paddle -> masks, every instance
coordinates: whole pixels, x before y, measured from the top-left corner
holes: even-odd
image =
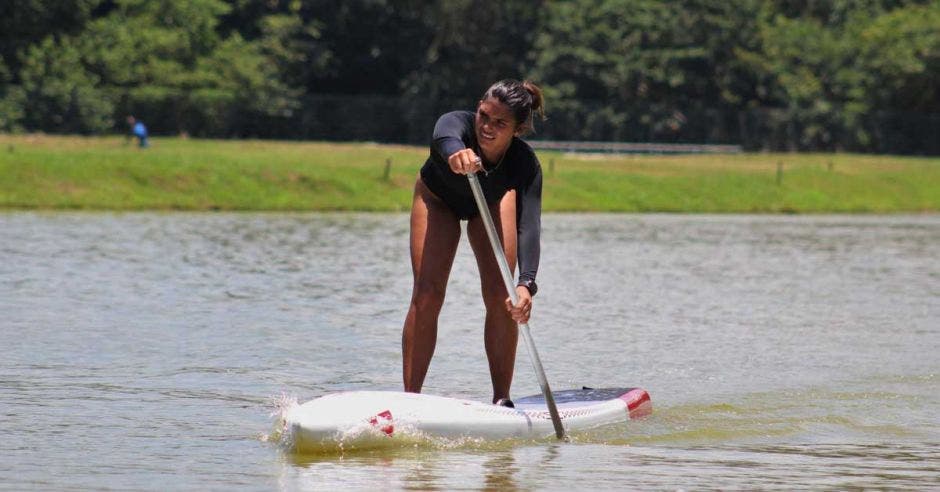
[[[514,306],[519,302],[512,273],[509,268],[507,261],[477,177],[473,172],[467,174],[471,188],[494,253],[500,268],[504,283]],[[545,374],[536,348],[530,334],[528,323],[519,323],[519,328],[531,359],[534,368],[554,426],[557,438],[563,441],[567,439],[556,404]]]

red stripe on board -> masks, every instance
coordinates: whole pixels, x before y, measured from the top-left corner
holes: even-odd
[[[379,427],[382,432],[389,436],[391,436],[394,432],[393,417],[390,410],[385,410],[370,419],[369,422],[373,427]]]
[[[629,418],[634,419],[645,417],[652,413],[652,404],[649,394],[643,389],[636,388],[627,393],[618,397],[626,403]]]

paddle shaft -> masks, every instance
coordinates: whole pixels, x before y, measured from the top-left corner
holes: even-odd
[[[468,173],[467,177],[493,250],[494,254],[499,265],[503,280],[513,305],[518,304],[518,296],[516,292],[514,279],[506,258],[485,199],[477,177],[474,173]],[[557,438],[561,440],[567,439],[557,407],[527,323],[519,323],[518,327],[528,351],[554,426]]]

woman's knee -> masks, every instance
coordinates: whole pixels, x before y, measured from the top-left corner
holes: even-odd
[[[497,284],[495,283],[488,285],[485,283],[481,286],[483,301],[485,306],[488,311],[506,311],[505,300],[509,297],[504,285],[501,282]]]
[[[430,311],[435,312],[440,311],[443,304],[446,293],[446,285],[439,282],[427,281],[419,280],[415,282],[411,304],[421,311]]]

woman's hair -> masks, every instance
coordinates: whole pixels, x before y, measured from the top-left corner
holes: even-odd
[[[529,133],[534,129],[533,120],[534,115],[539,115],[540,119],[544,120],[544,102],[541,89],[531,81],[521,81],[510,79],[504,79],[493,84],[484,94],[481,100],[485,100],[489,98],[494,98],[507,106],[514,114],[517,124],[522,126],[522,133]]]

